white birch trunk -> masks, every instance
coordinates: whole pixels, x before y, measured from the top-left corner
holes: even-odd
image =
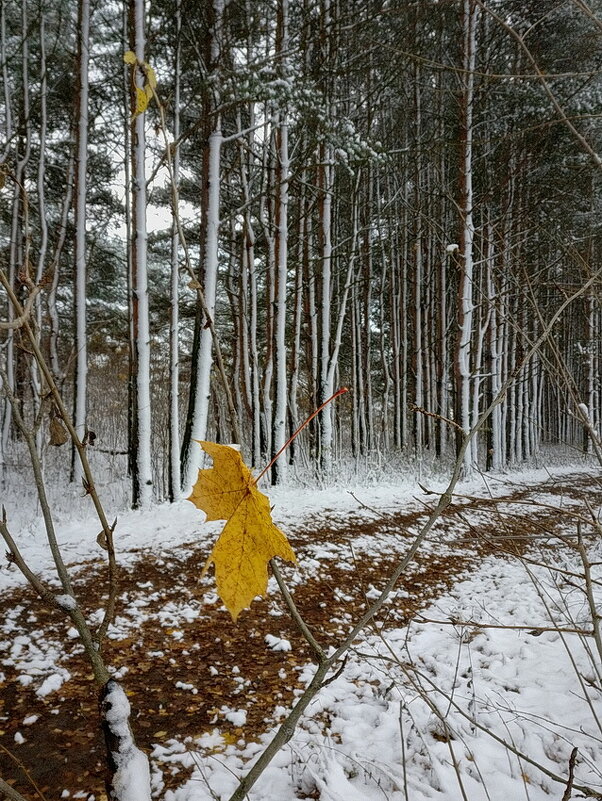
[[[589,418],[592,429],[599,439],[599,424],[596,393],[597,363],[597,344],[596,335],[597,331],[596,320],[596,301],[594,296],[590,295],[587,301],[588,306],[587,317],[587,379],[586,400],[589,412]]]
[[[335,330],[329,346],[329,352],[328,367],[326,373],[326,380],[323,386],[324,396],[322,402],[327,399],[334,393],[335,381],[338,365],[339,353],[343,336],[343,328],[346,317],[349,296],[352,283],[355,278],[359,230],[359,204],[354,202],[353,211],[353,229],[351,245],[351,251],[344,286],[338,306]],[[332,415],[329,426],[326,432],[329,437],[328,441],[330,445],[329,455],[332,460],[333,439]],[[354,197],[357,197],[359,185],[359,174],[355,186]],[[321,434],[325,435],[323,428]]]

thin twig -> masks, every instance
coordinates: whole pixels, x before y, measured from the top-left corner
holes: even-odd
[[[320,665],[326,658],[324,650],[316,640],[300,614],[278,566],[276,561],[273,557],[270,561],[270,565],[291,616],[316,657]]]
[[[0,749],[18,766],[34,789],[36,793],[42,801],[46,801],[46,797],[40,789],[35,781],[23,763],[17,756],[4,746],[0,744]]]
[[[264,474],[266,474],[288,447],[305,427],[329,404],[339,396],[349,391],[347,387],[341,387],[308,416],[304,421],[294,432],[266,466],[254,480],[253,484],[257,484]]]
[[[594,636],[594,632],[576,628],[564,628],[547,626],[506,625],[475,621],[465,621],[452,618],[445,620],[427,618],[419,614],[413,619],[419,623],[424,623],[455,626],[460,627],[469,627],[483,629],[494,629],[524,631],[531,634],[541,634],[546,632],[575,634],[592,637]]]
[[[567,782],[567,786],[563,795],[561,801],[570,801],[572,793],[574,778],[574,772],[576,760],[578,753],[578,748],[574,747],[571,753],[569,760],[569,769]]]
[[[39,286],[34,286],[30,291],[24,307],[23,308],[23,313],[9,321],[0,321],[0,330],[13,330],[22,327],[29,319],[34,306],[35,300],[41,289]]]

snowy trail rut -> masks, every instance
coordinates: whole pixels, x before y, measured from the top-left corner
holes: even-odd
[[[134,707],[134,721],[140,745],[147,750],[172,738],[196,737],[217,727],[228,742],[254,741],[293,699],[300,672],[311,656],[290,620],[271,581],[269,599],[258,601],[234,625],[214,594],[211,577],[199,580],[209,545],[191,543],[158,553],[140,550],[138,559],[121,570],[119,612],[105,649],[108,662],[115,666]],[[103,798],[102,748],[97,730],[96,693],[77,642],[58,615],[43,608],[27,589],[14,589],[1,598],[0,695],[0,774],[27,796],[32,791],[24,767],[48,799],[58,799],[64,791]],[[580,474],[530,487],[509,484],[506,495],[490,499],[460,499],[445,512],[378,619],[377,628],[402,626],[430,601],[440,596],[475,567],[485,555],[522,551],[535,541],[544,542],[559,525],[565,524],[573,502],[585,493],[593,507],[602,504],[602,481]],[[284,569],[301,613],[323,646],[335,645],[382,586],[427,515],[433,496],[421,495],[426,508],[409,512],[401,509],[385,514],[359,506],[356,514],[344,517],[326,509],[301,529],[287,531],[299,559],[299,568]],[[102,567],[95,561],[80,568],[76,584],[88,616],[93,618],[102,603]],[[187,769],[162,765],[164,790],[180,786],[187,776]]]

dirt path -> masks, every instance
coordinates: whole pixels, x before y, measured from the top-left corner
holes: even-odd
[[[181,741],[218,728],[228,742],[251,741],[274,722],[277,708],[291,704],[299,669],[311,657],[275,593],[242,614],[236,626],[215,599],[211,579],[198,580],[208,550],[193,543],[160,554],[141,551],[139,560],[120,574],[120,612],[105,651],[107,661],[118,668],[134,710],[134,725],[140,745],[149,751],[175,737]],[[46,610],[27,590],[15,590],[0,600],[0,618],[4,623],[0,653],[0,765],[0,775],[29,798],[36,796],[26,772],[48,801],[69,796],[104,798],[102,746],[98,736],[96,691],[76,640],[56,613]],[[428,513],[398,512],[384,518],[340,517],[326,511],[290,537],[300,561],[300,571],[290,574],[297,605],[322,645],[335,644],[387,578]],[[400,584],[400,590],[380,618],[385,626],[402,626],[430,601],[439,597],[489,553],[520,552],[535,538],[550,534],[563,519],[562,512],[543,506],[517,505],[542,492],[574,499],[585,491],[591,504],[602,504],[602,483],[582,475],[532,488],[513,487],[504,499],[466,501],[451,506],[434,529],[429,542]],[[102,606],[102,566],[92,562],[80,570],[76,584],[89,616]],[[179,769],[160,764],[164,790],[177,787],[188,777]],[[229,710],[245,711],[247,721],[241,726],[226,717]],[[291,650],[273,650],[264,642],[267,634],[284,648],[288,640]],[[39,695],[45,679],[61,685],[46,695]]]

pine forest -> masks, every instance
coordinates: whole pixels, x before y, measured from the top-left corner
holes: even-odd
[[[273,484],[291,473],[326,481],[338,462],[374,472],[412,460],[454,460],[461,437],[489,410],[464,455],[464,471],[497,469],[531,460],[546,446],[592,450],[600,417],[598,259],[601,22],[578,2],[364,2],[328,0],[128,4],[66,3],[2,3],[2,277],[5,308],[2,349],[3,379],[27,415],[43,415],[37,434],[40,451],[63,435],[20,321],[23,314],[72,410],[75,430],[115,458],[131,478],[133,505],[177,496],[192,483],[198,464],[196,439],[238,443],[256,468],[270,461],[295,429],[340,386],[350,392],[321,412],[270,469]],[[18,436],[6,393],[2,413],[2,465],[10,473]]]
[[[602,799],[602,0],[0,0],[0,799],[52,801],[477,801]]]

